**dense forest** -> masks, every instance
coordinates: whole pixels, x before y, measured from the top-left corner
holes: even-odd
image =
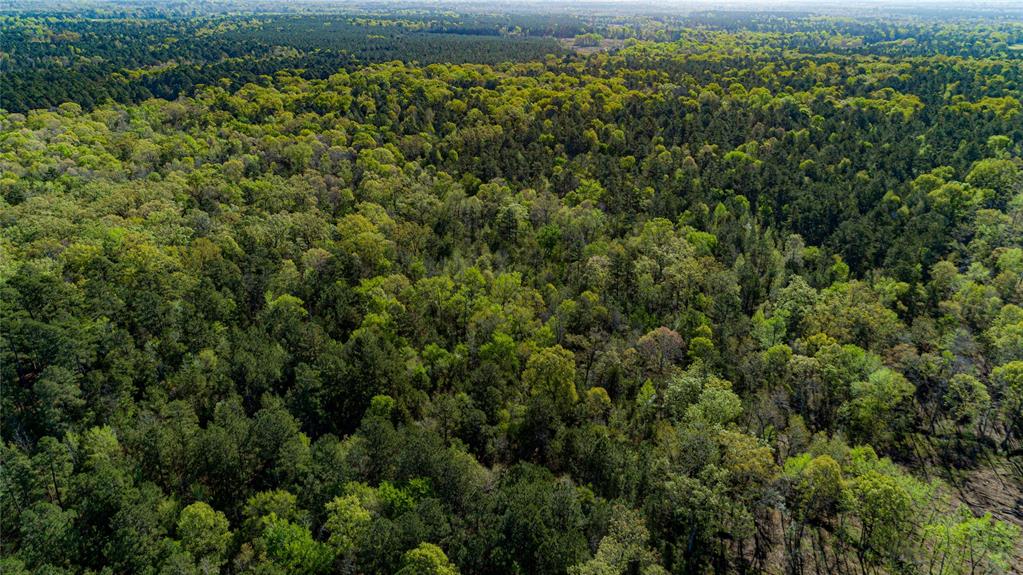
[[[663,13],[652,7],[571,8],[296,4],[276,12],[258,3],[181,2],[167,4],[9,2],[0,20],[0,573],[69,574],[675,575],[713,573],[997,575],[1023,571],[1023,9]]]

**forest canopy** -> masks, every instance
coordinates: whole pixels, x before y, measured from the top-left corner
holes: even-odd
[[[1011,9],[856,12],[696,12],[669,14],[654,7],[573,9],[305,5],[275,12],[254,3],[86,3],[70,7],[13,2],[0,13],[0,571],[13,574],[688,574],[692,573],[995,574],[1023,570],[1023,15]]]

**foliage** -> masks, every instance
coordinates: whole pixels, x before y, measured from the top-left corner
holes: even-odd
[[[15,1],[2,16],[0,143],[0,570],[16,573],[425,573],[636,574],[731,572],[948,573],[1018,571],[1019,529],[997,501],[963,506],[962,493],[929,478],[982,476],[1018,453],[1023,436],[1023,130],[1020,118],[1023,31],[1010,12],[882,12],[888,16],[701,12],[680,16],[576,10],[547,11],[290,5],[222,11],[220,3],[97,3],[45,9]],[[568,49],[596,41],[605,51]]]

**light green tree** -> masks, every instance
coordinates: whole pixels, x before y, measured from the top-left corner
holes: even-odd
[[[184,549],[189,552],[200,565],[207,565],[216,568],[223,564],[231,534],[228,521],[224,514],[211,508],[207,503],[197,502],[186,507],[181,511],[177,525],[177,533]]]
[[[441,548],[434,544],[424,542],[415,548],[405,553],[402,559],[402,567],[395,575],[458,575],[458,569],[447,557]]]

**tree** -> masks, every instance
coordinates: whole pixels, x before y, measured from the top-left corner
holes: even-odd
[[[455,565],[451,563],[440,547],[430,543],[422,543],[416,548],[406,552],[402,559],[402,567],[396,575],[458,575],[458,570]]]
[[[46,368],[35,383],[33,389],[38,407],[40,424],[44,435],[62,436],[72,423],[78,420],[81,409],[85,406],[85,402],[82,398],[78,378],[75,373],[63,367],[54,365]]]
[[[226,551],[232,535],[229,529],[228,521],[224,514],[211,508],[207,503],[197,502],[186,507],[181,511],[177,524],[177,534],[184,549],[191,554],[198,563],[203,571],[216,571],[226,560]]]
[[[362,539],[368,532],[368,527],[372,519],[370,511],[365,508],[361,500],[355,495],[349,495],[342,497],[337,497],[327,504],[328,517],[324,527],[329,533],[328,543],[333,547],[338,555],[343,556],[353,553],[358,547]]]
[[[271,563],[286,572],[301,575],[316,575],[328,572],[334,560],[334,553],[328,545],[314,540],[308,528],[277,517],[274,512],[262,518],[263,531],[253,544],[257,552],[264,553]]]
[[[968,184],[975,187],[991,190],[993,196],[988,200],[989,205],[1001,208],[1005,206],[1012,197],[1020,191],[1023,184],[1023,176],[1017,163],[1007,158],[987,158],[974,163],[965,179]]]
[[[559,413],[566,414],[578,400],[578,394],[575,384],[575,367],[573,354],[559,345],[542,349],[530,355],[522,375],[522,382],[526,389],[535,396],[539,396],[552,404]]]
[[[677,332],[662,326],[641,337],[637,342],[637,349],[643,357],[650,372],[659,376],[663,376],[668,368],[683,358],[684,344],[682,338]]]
[[[592,560],[568,568],[569,575],[623,575],[632,571],[644,575],[659,575],[667,573],[660,564],[657,554],[648,546],[649,534],[641,514],[624,506],[617,506],[612,510],[613,514],[607,534],[601,539],[596,554]]]
[[[852,386],[852,399],[843,409],[849,421],[852,432],[876,445],[890,445],[900,437],[901,433],[910,423],[910,404],[915,388],[903,375],[888,368],[882,368],[871,373],[866,380],[855,382]]]
[[[993,520],[990,512],[978,517],[965,506],[960,506],[956,511],[925,527],[925,533],[930,551],[926,562],[930,572],[939,575],[962,575],[980,572],[996,574],[1012,572],[1011,556],[1013,552],[1013,542],[1020,538],[1020,528],[1010,523]]]
[[[853,544],[857,550],[861,564],[894,567],[899,563],[901,551],[912,541],[906,535],[912,531],[910,525],[913,506],[913,499],[903,486],[893,477],[871,470],[855,479],[850,487],[851,507],[861,523],[858,532],[853,535]]]
[[[805,318],[809,333],[825,333],[839,341],[853,343],[865,348],[874,350],[881,349],[890,344],[893,338],[900,328],[898,316],[879,301],[879,297],[864,283],[856,281],[836,284],[821,292],[818,302]]]
[[[949,410],[950,415],[958,430],[965,424],[972,423],[987,411],[991,402],[990,396],[984,384],[969,374],[955,374],[949,381],[947,390],[944,397],[944,401]]]
[[[20,555],[30,567],[42,571],[45,566],[64,567],[69,565],[74,556],[76,543],[74,524],[77,514],[72,510],[64,510],[51,503],[42,501],[35,504],[20,514],[20,526],[22,547]]]
[[[833,531],[833,524],[847,497],[840,464],[829,455],[825,454],[814,457],[807,453],[787,460],[785,466],[785,473],[791,481],[791,490],[788,494],[793,521],[785,529],[785,545],[789,571],[795,573],[803,572],[805,556],[804,543],[806,527],[812,528],[811,534],[817,539],[810,538],[815,563],[828,567],[829,563],[826,553],[819,553],[817,549],[823,549],[822,541]]]
[[[796,488],[799,512],[807,519],[811,521],[818,521],[825,520],[836,512],[841,504],[844,490],[841,467],[833,458],[825,454],[814,458],[801,470]]]
[[[998,397],[999,412],[1006,430],[1005,441],[1006,445],[1012,437],[1023,437],[1023,419],[1018,415],[1023,412],[1023,361],[1013,361],[995,368],[992,372],[992,379],[998,391]]]
[[[306,523],[306,512],[299,507],[297,497],[284,490],[272,490],[258,493],[248,499],[243,510],[244,521],[241,535],[242,539],[252,539],[262,530],[264,517],[274,514],[279,518],[298,524]]]

